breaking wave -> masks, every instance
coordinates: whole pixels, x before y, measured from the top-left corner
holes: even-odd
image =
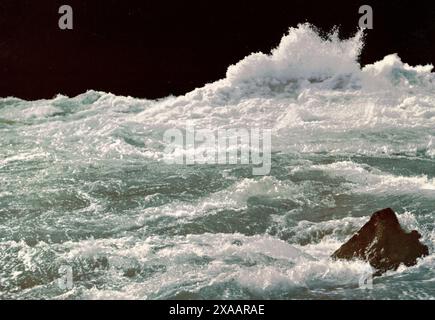
[[[363,48],[363,32],[347,40],[340,39],[337,30],[323,38],[309,23],[290,30],[270,53],[254,53],[229,68],[225,78],[183,95],[156,100],[139,99],[92,91],[71,98],[61,95],[49,100],[27,101],[15,98],[0,98],[0,298],[113,299],[166,299],[170,298],[205,299],[383,298],[400,299],[433,298],[434,267],[435,125],[435,78],[431,66],[409,66],[393,53],[376,63],[360,67],[358,58]],[[272,173],[265,177],[254,177],[248,165],[225,166],[211,165],[178,166],[165,164],[163,134],[167,128],[185,128],[187,121],[196,127],[214,130],[233,128],[264,128],[272,130]],[[385,207],[394,207],[405,229],[419,229],[432,254],[411,268],[401,268],[375,280],[374,289],[367,293],[358,289],[358,281],[369,265],[363,262],[331,261],[329,256],[368,220],[368,214]],[[74,289],[67,291],[58,288],[59,267],[71,266],[74,272]]]

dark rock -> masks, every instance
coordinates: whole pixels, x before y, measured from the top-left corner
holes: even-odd
[[[416,231],[407,233],[402,229],[395,212],[389,208],[374,213],[369,222],[362,227],[352,238],[338,249],[332,256],[334,259],[347,259],[345,260],[360,259],[369,262],[373,268],[377,270],[376,275],[380,275],[389,270],[396,270],[402,263],[406,266],[412,266],[416,264],[418,258],[429,255],[428,247],[420,242],[421,235]]]

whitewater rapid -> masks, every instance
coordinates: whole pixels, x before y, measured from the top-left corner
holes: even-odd
[[[229,68],[225,78],[183,95],[155,100],[139,99],[92,91],[71,98],[61,95],[49,100],[27,101],[12,97],[0,99],[0,298],[107,299],[270,299],[357,298],[404,299],[435,298],[434,248],[435,188],[435,77],[431,66],[409,66],[393,53],[376,63],[361,67],[357,60],[363,48],[363,33],[342,41],[336,31],[323,39],[309,23],[291,29],[271,53],[254,53]],[[165,150],[164,131],[185,128],[187,122],[202,129],[260,128],[272,131],[272,170],[269,176],[253,176],[250,165],[169,165],[164,162]],[[374,290],[364,291],[359,288],[359,279],[368,267],[363,261],[333,261],[328,257],[368,220],[371,213],[385,207],[394,207],[404,228],[419,230],[431,253],[414,267],[398,269],[374,280]],[[69,266],[73,271],[74,286],[70,291],[60,288],[57,281],[61,266]]]

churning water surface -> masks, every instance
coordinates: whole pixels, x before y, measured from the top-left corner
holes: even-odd
[[[361,33],[348,40],[340,40],[335,33],[323,40],[309,24],[290,29],[271,54],[255,53],[229,68],[226,78],[184,95],[157,100],[138,99],[93,91],[71,98],[60,95],[51,100],[25,101],[14,98],[0,98],[0,297],[4,299],[173,299],[311,299],[315,298],[360,299],[408,299],[435,298],[434,246],[435,182],[435,77],[430,66],[409,66],[396,55],[391,55],[374,64],[361,68],[357,61],[363,43]],[[166,129],[185,128],[187,120],[198,128],[218,129],[241,128],[266,128],[272,130],[272,168],[269,176],[254,176],[250,165],[170,165],[163,161],[165,146],[163,136]],[[393,207],[405,229],[418,229],[431,253],[414,267],[400,269],[375,279],[373,289],[366,291],[359,289],[359,279],[368,265],[364,262],[333,261],[328,257],[367,221],[371,213],[385,207]],[[69,290],[58,286],[59,268],[69,266],[73,272],[74,286]]]

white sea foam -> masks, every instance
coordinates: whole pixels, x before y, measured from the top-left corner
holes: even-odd
[[[343,161],[325,165],[313,165],[310,169],[319,170],[333,177],[341,177],[354,184],[353,190],[356,192],[398,194],[417,193],[433,197],[435,196],[435,182],[433,178],[429,178],[425,175],[419,176],[399,176],[382,172],[381,170],[373,168],[367,165],[363,165],[348,161]]]
[[[253,292],[262,292],[286,290],[290,288],[305,288],[315,286],[357,284],[362,272],[368,268],[364,262],[343,262],[329,260],[326,255],[337,245],[319,244],[322,248],[315,250],[302,247],[296,248],[283,241],[267,236],[257,236],[249,237],[238,234],[231,235],[219,234],[205,234],[195,236],[177,237],[170,239],[158,238],[154,237],[147,242],[147,248],[157,245],[162,248],[151,254],[139,256],[141,262],[149,265],[164,264],[166,272],[159,273],[140,284],[129,283],[121,290],[99,290],[93,289],[82,292],[83,298],[97,298],[106,297],[112,299],[121,297],[128,298],[164,298],[169,292],[173,294],[182,287],[197,291],[204,287],[235,280],[239,285]],[[108,254],[107,248],[114,245],[103,241],[93,240],[100,245],[82,243],[76,254],[76,258],[85,259],[91,253],[94,257]],[[132,246],[131,250],[121,249],[111,253],[109,259],[111,265],[115,270],[121,266],[116,263],[112,265],[115,256],[127,253],[129,258],[134,258],[137,246],[131,243],[125,242],[126,247]],[[316,258],[308,255],[306,251],[322,254]],[[115,279],[118,275],[112,274]],[[101,247],[96,252],[96,247]]]
[[[179,97],[170,97],[157,101],[143,100],[92,91],[71,99],[60,95],[54,99],[29,102],[19,100],[0,109],[0,118],[9,121],[24,121],[36,124],[27,127],[22,136],[36,143],[47,143],[45,137],[51,136],[50,145],[60,155],[81,154],[94,161],[109,158],[162,160],[164,145],[162,141],[164,129],[169,128],[185,129],[187,120],[198,129],[242,128],[249,129],[260,127],[273,130],[273,150],[280,151],[380,154],[411,153],[425,148],[427,157],[433,157],[433,139],[435,123],[434,75],[431,71],[432,66],[409,66],[393,54],[376,63],[360,68],[358,58],[363,43],[361,32],[348,40],[340,40],[336,31],[324,40],[308,23],[289,30],[280,43],[270,54],[256,53],[229,67],[226,78],[204,86]],[[396,130],[412,130],[413,135],[394,133],[389,137],[376,136],[377,131]],[[126,139],[140,142],[142,148],[129,144]]]
[[[0,253],[2,257],[2,278],[5,285],[26,279],[29,272],[50,278],[50,274],[55,266],[66,265],[72,266],[77,279],[91,273],[97,278],[104,279],[105,285],[90,288],[82,285],[81,281],[75,282],[75,288],[67,293],[59,293],[58,299],[78,298],[87,299],[165,299],[186,291],[197,293],[206,288],[219,286],[232,283],[254,295],[269,296],[284,296],[292,292],[316,290],[337,290],[342,287],[357,288],[360,279],[369,269],[368,263],[360,261],[335,261],[328,258],[343,242],[343,236],[349,237],[367,221],[367,217],[358,218],[349,217],[344,219],[326,221],[317,223],[301,222],[294,231],[315,235],[323,232],[326,236],[305,245],[293,245],[271,236],[265,235],[248,236],[240,234],[206,234],[179,236],[152,236],[145,239],[139,239],[133,236],[109,239],[93,239],[65,242],[61,244],[49,244],[41,242],[34,246],[30,246],[23,242],[5,242],[0,245]],[[413,268],[402,268],[386,276],[399,278],[418,273],[426,268],[432,268],[434,262],[432,254]],[[415,216],[409,212],[398,216],[401,223],[407,229],[421,228]],[[424,241],[434,243],[433,232],[423,232]],[[140,281],[135,278],[126,277],[126,272],[138,275],[151,272],[148,276],[141,276]],[[20,272],[14,273],[4,272],[12,265],[19,266]],[[45,287],[34,287],[31,292],[35,292]],[[383,286],[378,282],[376,286],[380,290]],[[51,283],[44,285],[51,287]]]
[[[235,65],[229,67],[227,74],[227,78],[233,85],[239,85],[245,82],[255,81],[256,82],[269,82],[276,85],[285,84],[293,80],[302,79],[306,80],[313,79],[320,81],[326,79],[336,76],[351,75],[359,71],[359,66],[356,60],[360,53],[362,46],[362,33],[360,32],[354,37],[343,41],[339,39],[338,32],[332,33],[326,40],[321,38],[317,32],[307,23],[296,28],[290,28],[289,33],[282,38],[280,44],[269,55],[262,53],[255,53],[247,57]]]
[[[215,298],[234,298],[234,291],[244,298],[296,296],[302,291],[302,297],[347,296],[342,290],[357,288],[361,273],[367,271],[367,263],[356,261],[346,262],[329,260],[330,254],[367,221],[369,217],[352,217],[334,210],[338,206],[337,195],[362,195],[369,201],[379,194],[403,198],[412,195],[417,207],[427,208],[421,203],[433,201],[435,188],[432,172],[397,175],[375,166],[346,161],[343,155],[362,155],[396,159],[409,158],[423,160],[430,164],[434,157],[435,115],[435,78],[431,66],[409,66],[394,53],[373,64],[361,68],[358,62],[363,37],[361,31],[348,40],[340,40],[335,32],[324,40],[308,23],[289,30],[277,47],[269,53],[254,53],[228,68],[226,77],[181,96],[152,101],[93,91],[71,98],[60,96],[53,99],[29,102],[17,99],[0,99],[0,147],[3,155],[0,159],[0,180],[5,191],[0,192],[2,220],[0,235],[8,240],[0,242],[0,280],[12,296],[16,292],[21,297],[36,296],[66,298],[130,298],[141,299],[172,298],[187,292]],[[169,176],[184,181],[186,177],[184,169],[168,167],[161,161],[164,155],[163,133],[169,128],[185,129],[187,120],[198,129],[260,128],[273,129],[273,172],[276,176],[251,178],[227,168],[219,170],[226,185],[218,184],[205,193],[199,186],[181,184],[176,198],[158,185]],[[268,211],[272,222],[255,235],[212,233],[185,235],[189,230],[186,224],[211,217],[216,224],[224,210],[250,213],[250,203],[289,201],[297,212],[285,207]],[[374,292],[394,297],[414,297],[427,296],[425,275],[432,276],[434,258],[432,254],[413,268],[403,268],[381,280]],[[434,246],[433,218],[427,209],[412,210],[398,216],[404,228],[420,230],[432,253]],[[79,280],[73,290],[67,293],[55,291],[56,266],[72,265]],[[313,153],[326,153],[328,157],[341,156],[335,163],[321,164],[311,158]],[[270,231],[267,227],[288,231],[286,241],[264,234]],[[421,289],[414,291],[408,288],[412,281],[400,281],[401,277],[418,277]],[[322,209],[320,215],[312,220],[298,214],[304,210]],[[160,234],[175,223],[182,233]],[[54,242],[37,240],[47,234],[57,236]],[[366,298],[355,290],[351,292],[358,298]],[[35,286],[25,290],[20,288],[29,284]],[[25,237],[28,242],[12,240]],[[91,273],[93,282],[85,281]],[[32,281],[35,274],[41,282]]]
[[[245,179],[238,181],[228,188],[208,195],[193,202],[175,202],[159,207],[146,208],[140,216],[139,221],[145,221],[151,218],[157,218],[163,216],[171,216],[180,218],[185,217],[192,217],[215,213],[220,210],[227,209],[241,209],[246,208],[248,200],[252,197],[259,196],[268,197],[278,199],[289,199],[294,201],[299,204],[303,198],[302,188],[288,181],[280,181],[273,177],[266,176],[266,177],[251,179]]]

